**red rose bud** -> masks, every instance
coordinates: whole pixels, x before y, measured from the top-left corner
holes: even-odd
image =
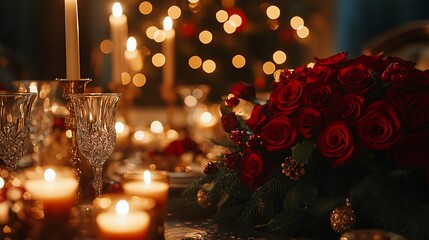
[[[225,132],[231,132],[231,131],[240,127],[240,124],[234,112],[224,115],[222,115],[221,120],[222,128],[223,128]]]
[[[251,129],[255,131],[261,128],[265,123],[268,119],[269,112],[268,105],[262,105],[256,104],[253,108],[249,119],[246,120],[246,125]]]
[[[231,97],[227,99],[226,99],[224,103],[226,107],[230,107],[230,108],[234,107],[239,104],[240,101],[239,100],[237,97],[233,96],[234,97]]]
[[[241,82],[236,83],[230,90],[230,93],[234,95],[238,98],[241,98],[248,101],[253,101],[256,97],[256,91],[254,86],[240,81]]]
[[[216,163],[212,162],[207,162],[209,163],[206,163],[204,170],[204,174],[206,174],[207,175],[216,173],[218,171],[218,167]]]

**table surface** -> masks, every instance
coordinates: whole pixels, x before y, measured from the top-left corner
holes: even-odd
[[[208,217],[203,216],[210,216],[204,213],[204,209],[196,207],[189,207],[192,205],[180,204],[185,201],[180,196],[178,192],[170,194],[169,205],[169,209],[167,215],[165,227],[165,240],[192,240],[196,239],[213,240],[239,239],[260,240],[298,240],[298,238],[294,238],[283,236],[275,236],[250,228],[241,228],[233,227],[217,224]],[[198,211],[203,213],[199,217],[194,214],[192,214]]]

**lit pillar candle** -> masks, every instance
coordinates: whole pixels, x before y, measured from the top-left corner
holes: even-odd
[[[80,79],[80,57],[79,40],[78,19],[78,15],[77,0],[65,0],[65,27],[66,49],[66,67],[67,79],[71,79],[75,80]]]
[[[143,211],[130,211],[128,202],[124,200],[121,200],[116,203],[114,210],[99,213],[96,218],[96,222],[101,236],[105,239],[111,239],[109,240],[118,239],[127,239],[134,240],[146,239],[148,232],[150,220],[149,214]]]
[[[128,33],[127,18],[122,12],[122,8],[121,3],[115,2],[112,7],[112,14],[109,18],[111,39],[113,43],[112,58],[112,81],[116,82],[121,83],[121,75],[124,70],[126,65],[124,57],[125,50],[126,46],[126,42]]]
[[[155,201],[155,219],[157,228],[157,232],[158,236],[162,236],[164,232],[164,225],[166,210],[166,203],[168,198],[168,194],[169,186],[167,176],[164,174],[156,173],[158,174],[152,173],[152,174],[148,171],[144,171],[142,177],[140,173],[130,173],[125,175],[123,181],[122,186],[126,194],[133,195],[150,198]]]
[[[174,44],[175,40],[175,32],[172,26],[173,24],[172,20],[170,17],[166,17],[164,20],[163,24],[164,30],[166,34],[166,37],[162,44],[163,55],[165,56],[165,63],[163,69],[163,82],[164,88],[169,89],[173,88],[174,84],[175,66],[175,48]]]
[[[65,167],[61,168],[60,167],[54,168],[45,168],[37,167],[33,169],[29,169],[24,172],[25,177],[24,186],[25,190],[31,194],[31,199],[42,202],[46,214],[59,215],[70,211],[76,202],[78,183],[73,170]]]

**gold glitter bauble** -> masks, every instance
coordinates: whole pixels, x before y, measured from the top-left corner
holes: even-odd
[[[332,229],[336,232],[341,234],[352,229],[354,225],[355,221],[355,213],[348,199],[347,199],[345,205],[340,207],[335,208],[331,213],[330,216],[330,221]]]
[[[203,189],[201,189],[196,193],[197,202],[200,206],[204,208],[208,208],[212,206],[212,204],[208,199],[207,197],[208,191]]]

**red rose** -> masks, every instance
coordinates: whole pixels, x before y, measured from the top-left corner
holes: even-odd
[[[395,110],[389,102],[384,100],[380,100],[375,102],[369,106],[364,116],[358,121],[357,126],[357,132],[361,141],[365,144],[368,148],[378,150],[383,150],[387,149],[391,146],[397,141],[399,137],[399,133],[401,125]]]
[[[363,96],[369,92],[375,87],[375,83],[370,75],[369,69],[365,68],[361,63],[356,65],[351,65],[347,67],[342,68],[339,72],[337,77],[340,83],[347,93],[352,93]]]
[[[302,108],[298,110],[298,115],[295,119],[296,124],[297,128],[297,131],[306,138],[310,138],[313,135],[314,131],[318,129],[321,123],[321,119],[320,112],[314,109],[310,108]]]
[[[316,146],[321,154],[327,159],[332,161],[331,166],[335,167],[343,165],[344,162],[350,158],[354,150],[355,146],[353,135],[351,129],[347,126],[345,122],[341,121],[334,121],[329,123],[327,127],[322,130],[319,135],[316,142]]]
[[[320,82],[318,83],[311,83],[307,85],[302,98],[303,103],[308,107],[320,110],[322,110],[331,102],[332,96],[332,91],[331,86],[325,83]]]
[[[262,128],[260,133],[266,147],[267,151],[276,151],[285,150],[289,149],[294,146],[297,137],[297,133],[290,119],[283,115],[281,115],[271,120]]]
[[[358,95],[352,94],[343,95],[336,93],[331,103],[328,107],[324,113],[324,118],[331,120],[344,120],[350,123],[354,123],[362,115],[363,109],[364,99]]]
[[[240,127],[240,124],[235,113],[233,112],[230,113],[222,115],[221,120],[222,128],[223,128],[225,132],[231,132],[231,131]]]
[[[339,110],[339,116],[342,118],[346,120],[352,121],[356,120],[360,117],[363,110],[363,104],[364,100],[362,97],[352,94],[347,94],[349,95],[344,95],[339,103],[340,103]]]
[[[254,100],[256,98],[256,94],[255,87],[252,85],[251,85],[241,81],[237,83],[230,89],[230,93],[234,95],[238,98],[240,98],[250,102]]]
[[[393,157],[397,163],[401,166],[408,167],[420,167],[425,168],[429,167],[429,150],[428,145],[429,133],[425,132],[418,132],[412,133],[407,135],[398,142],[392,150]]]
[[[324,65],[314,65],[314,66],[310,68],[306,66],[301,67],[296,69],[293,73],[294,78],[298,80],[304,81],[309,83],[318,82],[329,82],[336,81],[336,70]]]
[[[268,105],[264,105],[256,104],[252,110],[252,112],[250,118],[246,121],[246,125],[251,129],[255,131],[259,130],[266,121],[268,119],[268,115],[267,110]]]
[[[280,111],[284,114],[287,115],[294,112],[301,104],[300,99],[303,92],[303,86],[301,82],[293,79],[288,79],[288,80],[275,84],[272,92],[270,98],[270,108],[274,111]]]
[[[264,165],[264,161],[262,157],[256,153],[251,153],[244,156],[240,162],[240,166],[238,170],[239,178],[241,183],[245,184],[254,190],[263,185],[266,181],[268,176],[265,172]]]

